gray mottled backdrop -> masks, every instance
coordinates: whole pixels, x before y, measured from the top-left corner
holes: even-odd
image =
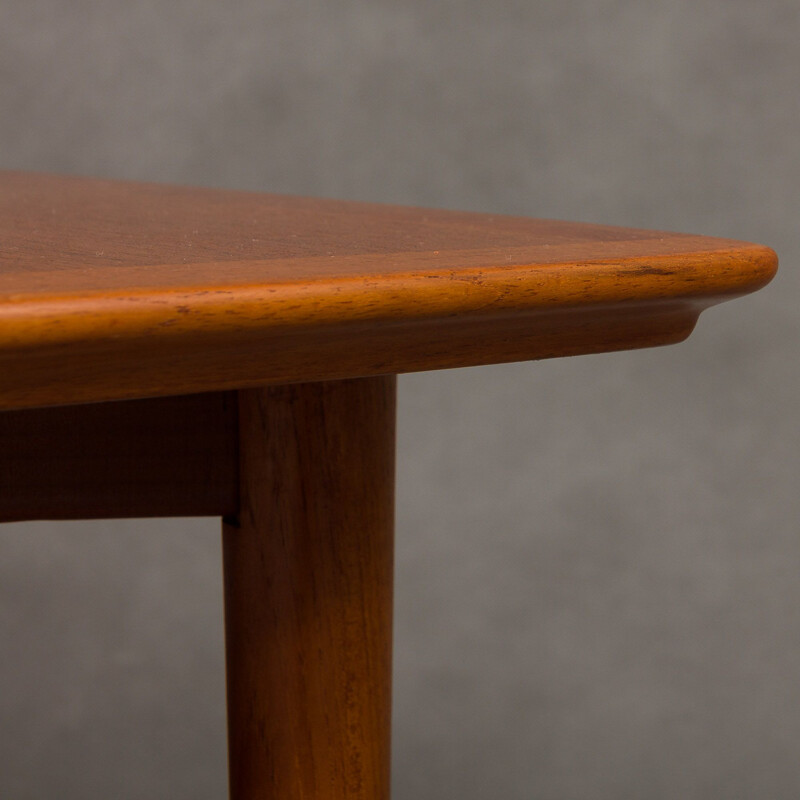
[[[397,800],[712,798],[794,800],[800,795],[800,619],[798,287],[800,162],[800,11],[796,0],[675,0],[659,4],[622,0],[543,0],[228,2],[205,0],[0,0],[0,166],[471,209],[681,230],[761,241],[777,248],[784,268],[770,289],[708,312],[689,343],[666,349],[407,376],[400,383],[395,783]],[[224,698],[218,530],[212,521],[8,525],[0,530],[0,798],[220,798],[225,792]]]

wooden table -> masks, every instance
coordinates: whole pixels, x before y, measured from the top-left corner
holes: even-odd
[[[673,343],[687,338],[703,308],[763,287],[775,273],[776,256],[766,247],[728,240],[585,224],[9,172],[0,179],[0,520],[218,515],[222,516],[231,797],[291,800],[382,800],[389,795],[395,375],[403,372],[562,356]]]

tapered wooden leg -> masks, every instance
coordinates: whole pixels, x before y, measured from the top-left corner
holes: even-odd
[[[240,391],[239,396],[241,515],[223,525],[230,785],[233,800],[388,800],[389,784],[394,462],[395,377],[381,377]]]

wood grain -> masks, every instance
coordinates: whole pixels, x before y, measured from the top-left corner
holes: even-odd
[[[274,798],[291,800],[389,800],[395,378],[385,377],[240,391],[241,511],[238,521],[229,520],[223,529],[231,800]]]
[[[238,512],[237,406],[235,393],[216,393],[201,395],[67,407],[0,412],[0,521],[223,515]]]
[[[686,337],[703,307],[760,288],[774,275],[776,259],[770,248],[722,239],[585,224],[224,191],[18,173],[0,173],[0,409],[231,389],[266,384],[344,378],[666,344]]]

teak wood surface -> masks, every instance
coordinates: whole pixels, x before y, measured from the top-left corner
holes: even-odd
[[[395,377],[381,377],[240,391],[241,510],[236,524],[227,523],[223,536],[231,797],[236,798],[279,798],[283,800],[389,800],[391,649],[393,562]]]
[[[23,173],[0,173],[0,409],[246,388],[257,385],[355,377],[585,353],[671,343],[687,337],[704,307],[764,286],[774,273],[777,258],[769,248],[730,240],[566,222]]]
[[[219,392],[195,395],[0,412],[0,522],[44,520],[236,515],[239,509],[237,392]]]
[[[224,516],[223,549],[231,800],[388,800],[389,788],[395,372],[550,357],[671,343],[687,337],[704,307],[760,288],[776,271],[776,255],[767,247],[728,240],[574,223],[20,173],[0,173],[0,520],[208,514]]]

